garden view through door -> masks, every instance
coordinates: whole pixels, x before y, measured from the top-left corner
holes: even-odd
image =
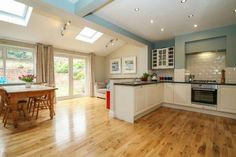
[[[55,81],[56,87],[59,89],[56,92],[57,97],[64,97],[69,96],[69,58],[66,57],[56,56],[54,58],[54,65],[55,77]]]
[[[55,77],[56,87],[58,88],[57,93],[57,97],[66,98],[66,97],[71,98],[69,97],[83,96],[85,95],[86,83],[86,59],[72,56],[68,56],[58,55],[54,57],[54,61]]]
[[[85,95],[86,76],[86,63],[85,59],[75,58],[73,58],[73,95]]]

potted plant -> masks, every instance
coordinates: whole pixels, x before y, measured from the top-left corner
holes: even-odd
[[[27,88],[31,88],[31,85],[35,77],[35,76],[31,74],[26,74],[28,75],[23,75],[18,77],[19,79],[20,80],[25,82],[26,83],[25,86]]]
[[[141,81],[147,81],[148,80],[149,74],[147,73],[143,73],[143,76],[141,77]]]

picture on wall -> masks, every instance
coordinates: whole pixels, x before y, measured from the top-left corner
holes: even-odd
[[[121,59],[119,58],[117,59],[111,59],[110,62],[110,73],[115,74],[121,73]]]
[[[136,65],[136,57],[134,56],[130,57],[123,57],[122,60],[123,73],[136,73],[136,68],[137,70]]]

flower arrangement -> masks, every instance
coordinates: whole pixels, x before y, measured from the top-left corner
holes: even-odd
[[[24,75],[17,77],[20,78],[18,79],[27,83],[32,83],[35,77],[33,74],[26,74],[28,75]]]

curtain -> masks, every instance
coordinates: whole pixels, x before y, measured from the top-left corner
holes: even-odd
[[[54,68],[54,62],[53,47],[50,45],[44,45],[39,43],[37,44],[36,61],[36,82],[39,83],[44,83],[44,82],[48,84],[49,85],[53,86],[55,85]]]
[[[90,53],[88,59],[88,96],[94,96],[94,92],[95,76],[95,69],[94,71],[95,67],[95,57],[94,53]]]

